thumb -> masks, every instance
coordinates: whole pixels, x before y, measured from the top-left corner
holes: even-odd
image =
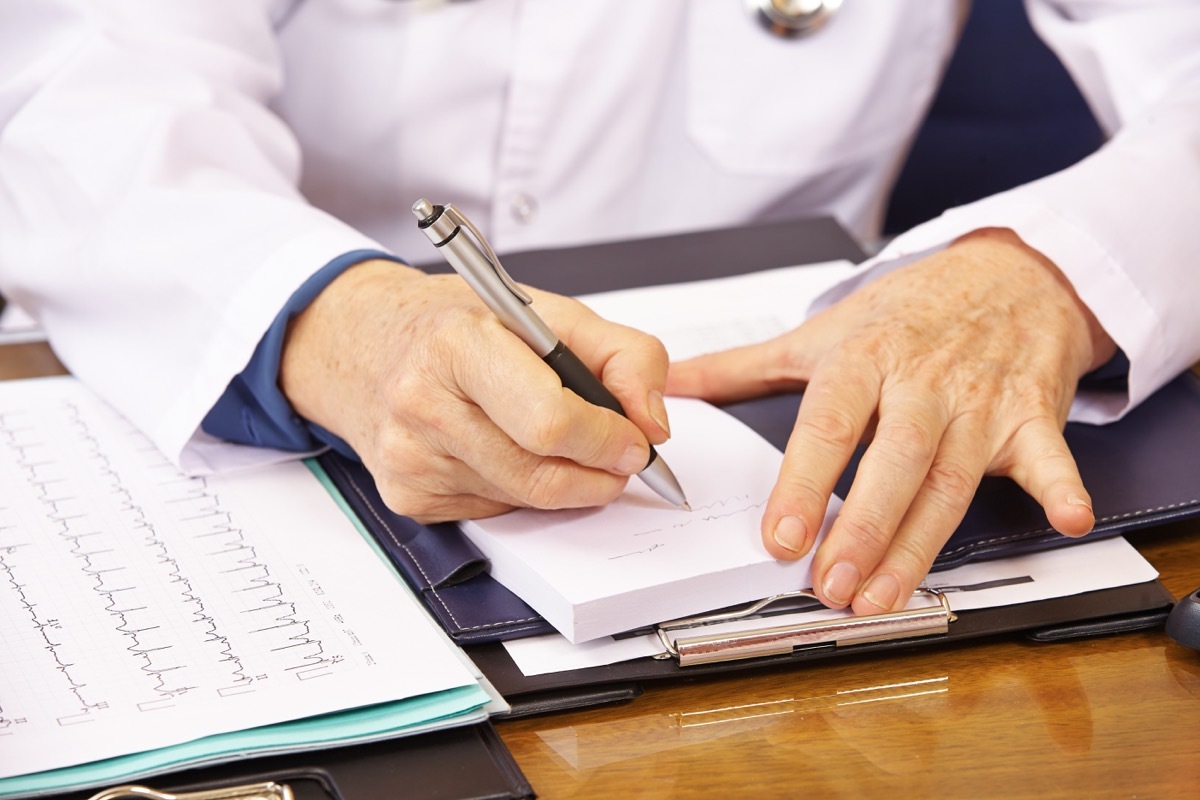
[[[667,394],[700,398],[716,404],[726,403],[777,392],[802,388],[806,381],[791,368],[791,351],[799,345],[790,334],[766,342],[703,355],[669,365],[666,387]]]

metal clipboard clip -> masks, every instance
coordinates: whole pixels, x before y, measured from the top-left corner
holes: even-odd
[[[144,800],[293,800],[293,791],[285,784],[269,781],[259,783],[197,791],[174,793],[163,792],[139,785],[127,785],[110,788],[93,795],[87,800],[116,800],[126,798],[140,798]]]
[[[655,630],[666,651],[660,658],[675,658],[681,667],[789,653],[796,649],[828,644],[838,647],[890,640],[947,634],[949,624],[956,619],[945,593],[920,587],[913,596],[926,596],[938,601],[930,606],[870,616],[856,616],[761,628],[745,631],[683,637],[673,637],[672,632],[759,617],[767,606],[789,599],[802,598],[817,599],[812,590],[801,590],[772,596],[736,610],[674,620],[658,624]]]

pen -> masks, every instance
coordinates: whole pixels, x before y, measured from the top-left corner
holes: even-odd
[[[624,411],[617,400],[602,383],[550,329],[531,307],[532,298],[507,275],[495,253],[477,228],[453,204],[435,205],[421,198],[411,207],[420,228],[452,266],[495,314],[506,328],[519,337],[556,372],[565,387],[592,404],[604,407],[624,416]],[[690,511],[686,498],[675,476],[652,446],[649,460],[639,475],[648,486],[670,503]]]

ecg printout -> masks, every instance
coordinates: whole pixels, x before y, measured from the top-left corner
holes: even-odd
[[[3,778],[174,744],[214,734],[476,684],[475,678],[408,592],[302,462],[293,462],[223,477],[189,478],[181,474],[141,435],[71,377],[0,383],[0,773]]]

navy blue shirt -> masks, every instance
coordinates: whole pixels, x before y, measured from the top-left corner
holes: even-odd
[[[215,437],[232,442],[296,452],[316,451],[328,446],[342,454],[357,460],[357,455],[344,440],[325,429],[300,417],[294,410],[279,387],[278,378],[282,351],[289,321],[308,306],[324,288],[347,269],[366,260],[381,259],[404,263],[391,254],[372,250],[356,250],[335,258],[304,282],[289,299],[261,340],[244,370],[231,381],[223,394],[201,423],[202,430]]]

